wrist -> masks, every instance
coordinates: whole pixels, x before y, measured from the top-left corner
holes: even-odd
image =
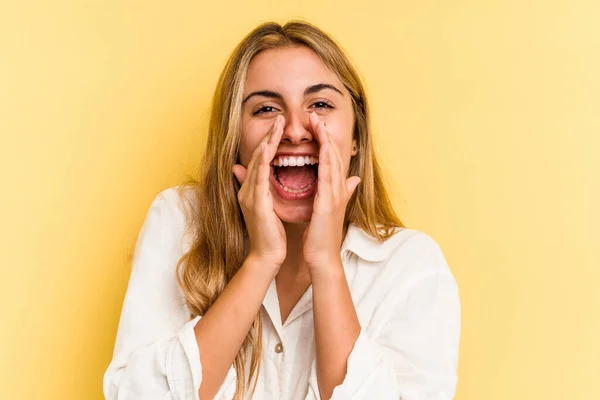
[[[263,275],[273,280],[277,274],[279,270],[281,265],[277,263],[260,257],[252,253],[249,253],[244,262],[242,266],[243,269],[251,271],[254,274],[258,274]]]
[[[341,258],[337,257],[338,258],[332,258],[327,261],[322,261],[310,263],[308,265],[308,270],[312,280],[318,279],[322,279],[329,280],[341,277],[345,277],[345,275]]]

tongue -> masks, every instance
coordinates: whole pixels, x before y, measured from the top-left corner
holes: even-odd
[[[316,175],[313,167],[307,166],[301,167],[282,167],[278,168],[277,173],[278,179],[281,184],[286,187],[290,189],[298,190],[303,188],[309,185],[314,182]]]

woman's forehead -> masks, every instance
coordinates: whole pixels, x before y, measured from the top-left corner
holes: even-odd
[[[327,83],[332,84],[341,89],[343,86],[334,72],[330,70],[314,52],[305,46],[291,47],[265,50],[254,57],[249,65],[245,87],[244,94],[259,90],[273,90],[284,93],[304,92],[305,88],[316,83]]]

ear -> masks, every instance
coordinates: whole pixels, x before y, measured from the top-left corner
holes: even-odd
[[[352,143],[351,152],[351,156],[356,156],[358,153],[358,145],[356,139],[353,139]]]

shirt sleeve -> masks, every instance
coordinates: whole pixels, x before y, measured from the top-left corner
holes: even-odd
[[[133,258],[131,273],[122,309],[112,361],[105,372],[103,383],[104,396],[107,400],[166,399],[174,400],[197,399],[202,376],[199,350],[193,329],[201,317],[191,319],[183,295],[176,282],[175,267],[183,253],[184,217],[177,203],[179,195],[173,187],[162,192],[154,199],[139,233]]]
[[[334,389],[331,400],[365,400],[369,399],[390,400],[450,400],[454,397],[456,388],[461,314],[458,287],[439,248],[436,244],[416,269],[421,272],[397,289],[402,292],[399,300],[391,306],[391,317],[378,333],[369,333],[362,328],[347,361],[347,372],[343,382]],[[316,379],[316,364],[313,363],[311,375],[312,384],[307,399],[320,399]]]

